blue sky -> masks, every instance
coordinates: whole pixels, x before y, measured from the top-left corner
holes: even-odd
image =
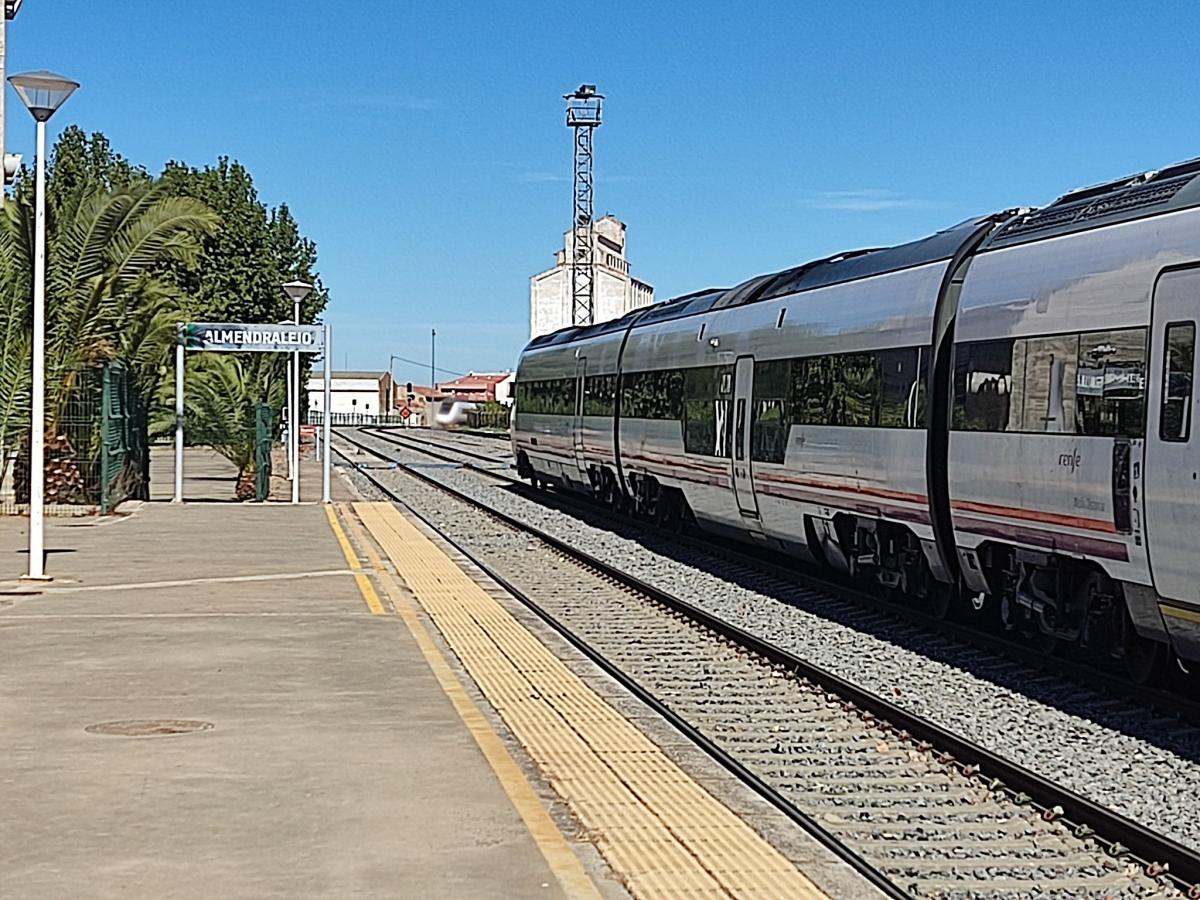
[[[322,274],[332,291],[337,367],[384,368],[390,353],[427,361],[430,327],[438,328],[438,364],[454,371],[510,368],[528,334],[528,277],[548,266],[570,217],[570,143],[560,96],[586,80],[609,96],[597,139],[597,214],[611,212],[628,222],[631,268],[664,298],[851,248],[903,242],[995,208],[1046,203],[1067,189],[1200,155],[1195,38],[1200,12],[1194,4],[1042,3],[604,3],[593,18],[568,26],[572,4],[274,0],[120,0],[28,0],[9,30],[9,72],[45,67],[76,77],[84,86],[50,124],[105,131],[120,152],[154,170],[173,157],[197,166],[229,154],[251,169],[264,201],[289,203],[306,233],[318,242]],[[33,127],[10,93],[9,146],[31,158]],[[397,377],[427,380],[426,369],[397,364]]]

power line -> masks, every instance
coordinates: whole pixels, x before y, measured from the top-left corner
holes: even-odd
[[[449,370],[431,365],[430,361],[423,361],[415,360],[393,354],[390,358],[412,365],[427,369],[432,369],[438,372],[451,375],[458,377],[463,377],[466,373]]]

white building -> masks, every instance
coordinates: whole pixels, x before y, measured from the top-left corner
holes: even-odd
[[[387,402],[392,393],[391,377],[389,373],[354,371],[334,371],[331,375],[331,409],[334,414],[353,414],[365,416],[377,416],[382,413],[391,413]],[[311,375],[307,382],[308,410],[316,412],[324,412],[324,388],[323,373]]]
[[[494,387],[496,401],[502,403],[507,406],[511,406],[513,402],[513,391],[515,384],[515,373],[510,373],[501,381],[496,383]]]
[[[607,215],[595,222],[593,231],[596,278],[594,289],[594,322],[600,322],[618,318],[631,310],[652,304],[654,299],[652,286],[630,275],[626,252],[626,225],[611,215]],[[563,248],[556,252],[556,266],[531,278],[531,338],[572,325],[571,269],[571,231],[564,233]]]

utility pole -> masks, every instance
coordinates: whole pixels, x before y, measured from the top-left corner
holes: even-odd
[[[436,378],[435,371],[436,349],[436,329],[431,329],[431,351],[430,374],[430,384],[431,396],[436,390]]]
[[[7,54],[7,22],[14,19],[22,4],[22,0],[4,0],[4,14],[0,19],[0,165],[2,173],[2,185],[6,186],[11,183],[21,163],[21,156],[6,154],[5,104],[6,96],[5,86]],[[4,202],[6,195],[4,189],[0,186],[0,203]]]
[[[571,235],[571,265],[572,325],[589,325],[594,321],[595,270],[593,229],[594,211],[593,140],[595,130],[601,123],[603,95],[599,94],[594,84],[582,84],[577,90],[563,97],[567,102],[567,124],[574,132],[573,181],[573,211]]]

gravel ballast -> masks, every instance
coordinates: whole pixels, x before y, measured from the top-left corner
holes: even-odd
[[[868,627],[858,628],[844,615],[836,622],[820,615],[820,597],[796,606],[663,556],[635,541],[591,525],[574,516],[525,499],[486,476],[431,463],[429,457],[362,435],[363,441],[402,461],[422,465],[424,472],[501,512],[519,518],[581,549],[867,689],[1189,847],[1200,849],[1200,732],[1191,727],[1075,685],[1056,686],[1050,676],[1029,671],[1027,684],[1014,683],[1011,674],[989,680],[986,653],[968,648],[950,649],[942,638],[929,634],[926,648],[907,638],[902,644]],[[400,492],[415,509],[490,564],[515,551],[510,540],[500,540],[479,529],[479,513],[468,513],[440,492],[395,469],[371,473]],[[355,476],[366,493],[374,491],[361,476]]]

